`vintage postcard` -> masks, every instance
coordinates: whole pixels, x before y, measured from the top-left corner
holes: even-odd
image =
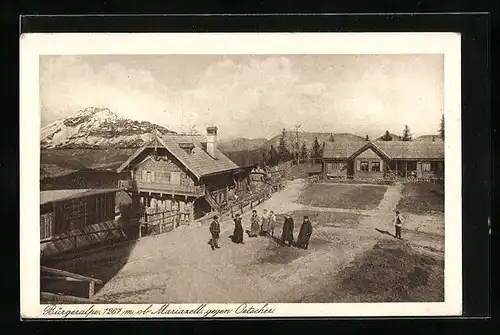
[[[185,34],[25,34],[21,36],[21,149],[20,294],[22,318],[164,318],[445,316],[462,314],[461,187],[461,101],[460,34],[448,33]]]

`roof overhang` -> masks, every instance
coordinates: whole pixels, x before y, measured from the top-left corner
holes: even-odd
[[[79,198],[83,198],[89,196],[97,195],[101,194],[114,193],[121,191],[120,189],[92,189],[88,190],[82,190],[82,192],[78,192],[64,196],[59,197],[57,198],[46,200],[40,200],[40,205],[43,205],[65,201]],[[56,191],[65,191],[63,190],[53,190]],[[50,192],[50,189],[49,191],[46,192]],[[44,192],[46,191],[41,191]]]
[[[376,154],[386,159],[387,160],[392,160],[392,158],[375,144],[372,142],[368,142],[359,149],[352,154],[348,159],[353,159],[368,149],[369,149],[373,150]]]
[[[147,149],[149,149],[153,148],[152,144],[156,141],[160,144],[163,149],[165,149],[175,158],[183,165],[199,180],[201,176],[191,169],[189,167],[182,159],[177,156],[170,150],[169,149],[167,144],[159,137],[157,137],[157,138],[146,145],[140,148],[120,166],[117,170],[118,173],[120,173],[129,167],[129,166],[135,158],[136,158],[143,152]]]
[[[224,170],[222,170],[214,172],[207,174],[203,174],[201,177],[201,178],[206,177],[210,177],[215,175],[224,174],[235,172],[237,172],[244,171],[244,170],[238,167],[239,168],[235,168]]]

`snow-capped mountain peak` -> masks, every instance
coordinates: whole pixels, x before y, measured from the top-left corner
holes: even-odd
[[[164,134],[171,133],[175,133],[165,128],[145,121],[134,121],[119,117],[107,108],[88,107],[67,118],[55,121],[47,125],[41,129],[41,147],[45,149],[54,148],[117,148],[138,147],[149,141],[152,137],[155,129]]]

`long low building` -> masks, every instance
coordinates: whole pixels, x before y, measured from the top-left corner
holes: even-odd
[[[344,178],[367,179],[390,178],[444,178],[444,141],[385,141],[351,142],[332,142],[324,143],[322,162],[322,173],[324,178]]]
[[[55,255],[72,250],[100,243],[110,239],[125,238],[120,226],[115,219],[115,196],[119,189],[66,189],[62,190],[40,191],[40,236],[42,257]]]

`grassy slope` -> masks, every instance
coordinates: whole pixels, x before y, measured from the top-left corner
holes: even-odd
[[[302,204],[318,207],[325,207],[351,209],[367,210],[376,208],[383,197],[386,190],[386,186],[344,185],[329,185],[313,184],[306,188],[300,195],[298,202]]]
[[[336,291],[331,292],[333,301],[395,302],[402,301],[444,301],[444,260],[420,253],[416,251],[406,244],[387,240],[378,242],[373,249],[363,255],[341,271],[339,285]]]
[[[402,192],[402,197],[396,208],[402,212],[405,212],[413,214],[428,214],[433,212],[442,213],[444,212],[444,191],[441,185],[426,183],[406,183]]]

